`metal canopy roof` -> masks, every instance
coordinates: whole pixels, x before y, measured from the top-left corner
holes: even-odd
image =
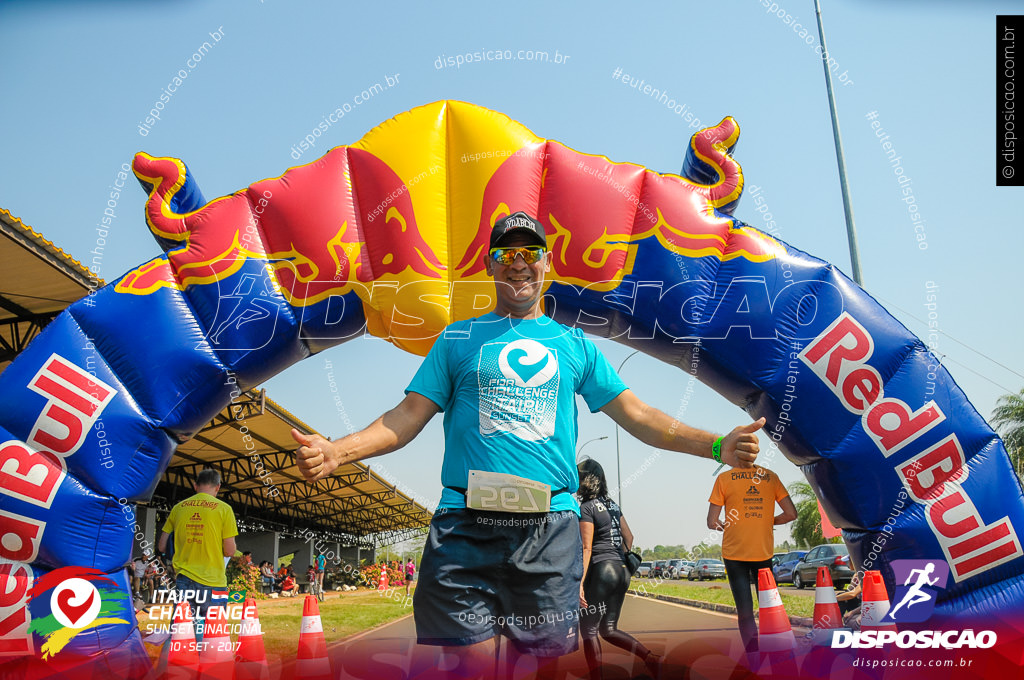
[[[363,544],[371,534],[379,544],[400,540],[426,527],[432,514],[360,462],[343,466],[330,477],[315,484],[306,484],[294,463],[295,444],[289,433],[292,426],[308,435],[316,431],[267,397],[263,391],[253,389],[237,398],[192,439],[180,444],[155,492],[152,505],[171,504],[192,494],[195,475],[205,465],[220,469],[223,480],[221,496],[233,506],[242,526],[257,526],[288,531],[310,528],[325,536],[341,539],[350,537]],[[50,321],[72,303],[105,284],[87,268],[10,213],[0,207],[0,373]],[[247,451],[241,428],[247,428],[255,448]]]
[[[431,513],[361,462],[340,466],[330,477],[312,484],[305,482],[295,463],[294,452],[296,445],[290,433],[291,427],[309,435],[316,431],[257,390],[250,390],[236,399],[190,440],[180,444],[164,478],[182,489],[190,489],[198,471],[207,466],[220,470],[223,478],[220,497],[231,505],[240,519],[256,517],[292,530],[314,525],[327,526],[334,532],[358,538],[373,534],[383,534],[382,538],[400,538],[411,531],[428,526]],[[173,490],[159,487],[157,493],[169,502],[191,495],[181,491],[172,499]],[[253,437],[247,451],[243,430]]]
[[[90,292],[104,285],[104,281],[96,276],[76,260],[5,210],[0,210],[0,256],[0,372],[4,369],[44,327],[66,307]]]

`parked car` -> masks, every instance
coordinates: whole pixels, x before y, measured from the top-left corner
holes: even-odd
[[[691,581],[695,579],[702,581],[706,579],[726,578],[725,565],[721,560],[704,558],[697,561],[694,567],[689,573],[687,578]]]
[[[803,550],[798,550],[782,554],[773,559],[773,564],[772,571],[777,583],[789,582],[793,582],[794,571],[798,562],[809,551]]]
[[[813,587],[816,582],[818,568],[824,566],[829,568],[833,584],[837,588],[845,587],[852,579],[854,572],[851,568],[848,550],[845,544],[823,544],[813,548],[797,562],[793,574],[793,585],[798,588],[803,588],[808,585]]]
[[[670,569],[670,578],[677,579],[681,579],[687,577],[695,562],[678,558],[669,561]]]
[[[665,574],[665,570],[668,564],[669,560],[655,560],[651,572],[651,578],[668,578],[667,574]]]
[[[652,562],[648,561],[642,561],[635,575],[641,578],[649,578],[652,568]]]
[[[677,579],[684,578],[687,562],[682,559],[678,558],[669,560],[667,566],[664,571],[665,573],[664,578]]]

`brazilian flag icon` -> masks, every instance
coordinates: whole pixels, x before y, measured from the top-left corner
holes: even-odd
[[[228,601],[230,603],[234,603],[243,604],[246,598],[247,590],[229,590]]]

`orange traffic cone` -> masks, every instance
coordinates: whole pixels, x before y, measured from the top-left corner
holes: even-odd
[[[234,661],[233,647],[230,634],[231,626],[225,609],[221,604],[207,608],[204,622],[202,647],[200,654],[200,675],[203,680],[232,680]]]
[[[861,630],[888,631],[898,631],[895,623],[882,623],[882,619],[889,612],[890,604],[886,588],[880,571],[872,570],[864,574],[860,623]]]
[[[305,599],[299,639],[296,667],[296,677],[305,680],[331,680],[332,674],[317,601],[315,596],[307,595]]]
[[[817,574],[814,610],[813,615],[813,630],[826,630],[842,627],[842,619],[831,576],[828,567],[819,567]]]
[[[385,569],[382,569],[381,572],[378,587],[378,591],[386,591],[388,588],[388,579],[387,574]]]
[[[196,643],[195,630],[191,612],[188,602],[181,602],[175,605],[173,623],[171,627],[171,633],[166,671],[163,676],[166,680],[187,679],[195,678],[198,671],[199,661],[198,649]]]
[[[254,598],[246,598],[243,607],[241,629],[238,640],[238,647],[235,659],[235,680],[269,680],[269,670],[265,653],[262,631]]]
[[[789,620],[779,594],[775,580],[770,569],[762,568],[758,572],[759,630],[759,651],[763,653],[790,651],[795,647],[795,639]]]

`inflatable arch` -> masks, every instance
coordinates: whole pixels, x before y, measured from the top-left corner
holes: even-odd
[[[128,599],[123,573],[135,530],[130,504],[150,497],[178,442],[186,440],[229,403],[232,389],[255,386],[293,363],[367,331],[421,355],[447,323],[490,310],[493,288],[482,267],[490,224],[507,213],[526,209],[545,224],[554,258],[545,311],[558,320],[628,345],[696,375],[753,417],[767,417],[765,432],[804,472],[859,563],[881,570],[892,593],[892,560],[910,558],[943,560],[951,574],[936,608],[936,617],[996,617],[1024,606],[1024,558],[1017,528],[1024,528],[1024,501],[1002,443],[925,346],[836,268],[763,234],[731,216],[744,187],[740,166],[728,155],[740,132],[731,117],[693,136],[680,177],[581,153],[538,136],[501,114],[462,102],[437,102],[402,114],[373,129],[354,145],[334,148],[320,159],[207,203],[183,162],[138,153],[133,170],[149,194],[144,215],[165,253],[65,310],[0,377],[0,659],[40,648],[31,621],[49,614],[47,597],[34,598],[26,610],[29,588],[48,572],[72,565],[106,571]],[[133,622],[100,626],[73,638],[66,653],[140,668],[147,663]]]

